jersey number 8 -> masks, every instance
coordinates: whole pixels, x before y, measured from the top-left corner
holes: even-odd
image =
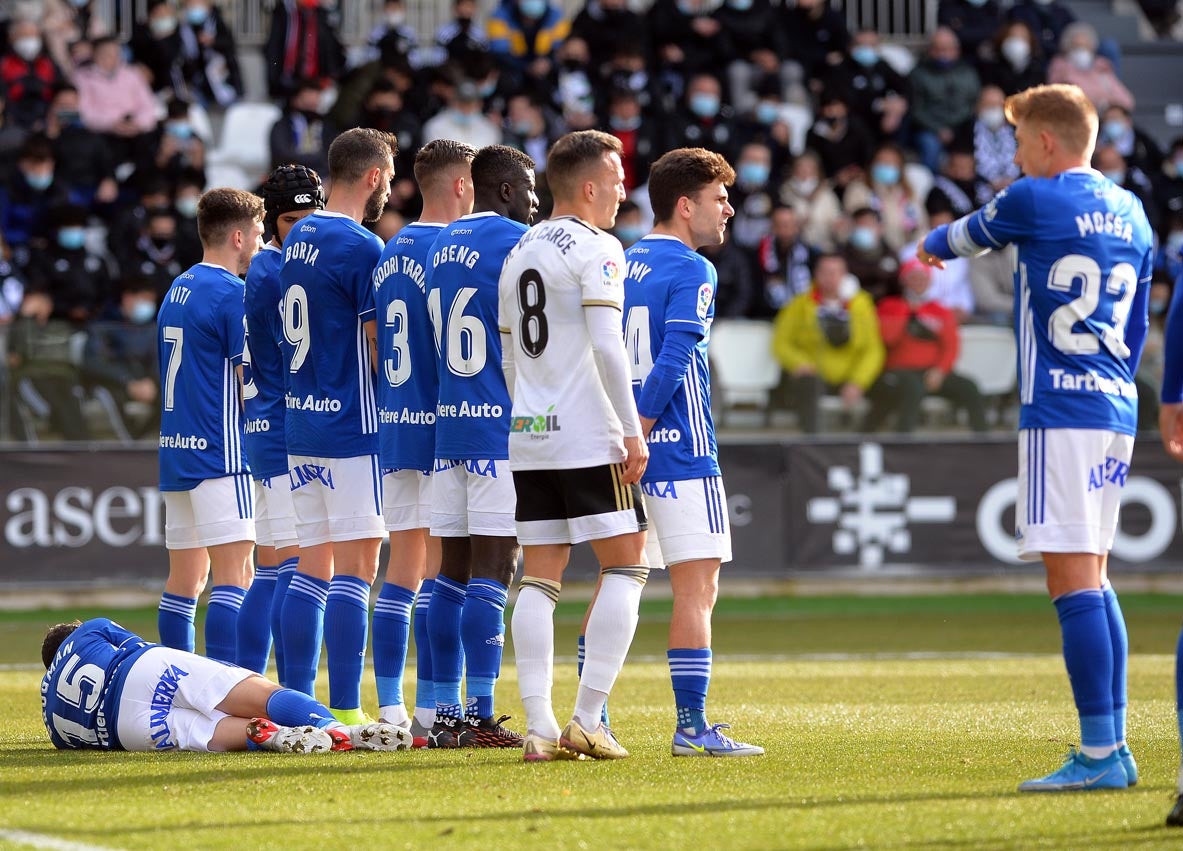
[[[520,342],[523,350],[530,358],[538,358],[546,348],[549,338],[548,322],[544,311],[546,304],[546,293],[544,284],[538,271],[534,269],[526,269],[519,278],[517,290],[518,303],[521,314],[519,329]]]

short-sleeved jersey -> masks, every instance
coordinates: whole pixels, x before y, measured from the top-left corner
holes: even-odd
[[[688,369],[663,412],[658,417],[648,439],[650,457],[642,482],[686,480],[720,475],[710,397],[708,354],[710,327],[714,317],[717,271],[711,262],[674,237],[652,234],[635,243],[626,253],[625,302],[625,337],[632,364],[634,396],[639,400],[642,386],[659,354],[667,331],[684,330],[699,336]]]
[[[85,621],[60,646],[42,680],[41,693],[43,720],[53,745],[60,749],[122,749],[117,736],[118,706],[127,674],[135,660],[153,645],[105,617]]]
[[[601,381],[585,318],[585,306],[605,306],[623,310],[624,254],[618,239],[574,217],[558,217],[533,226],[507,258],[500,280],[500,327],[512,340],[515,380],[509,447],[510,469],[574,469],[618,463],[625,459],[622,424]]]
[[[372,274],[383,249],[382,240],[345,215],[319,210],[294,225],[284,243],[280,275],[281,289],[282,355],[287,374],[285,437],[290,455],[343,458],[378,453],[375,380],[363,323],[375,319]]]
[[[498,281],[505,258],[527,229],[525,225],[488,211],[466,216],[443,228],[433,245],[428,280],[429,299],[438,299],[440,326],[436,333],[440,342],[439,383],[435,452],[438,459],[507,459],[510,418],[510,400],[501,366],[501,345],[498,329]]]
[[[1015,290],[1020,402],[1020,428],[1079,428],[1108,430],[1132,435],[1136,432],[1138,399],[1133,375],[1146,325],[1146,305],[1153,258],[1153,236],[1140,200],[1093,169],[1075,168],[1050,178],[1021,178],[978,211],[948,226],[947,246],[935,245],[941,255],[966,255],[1015,243],[1018,255]],[[1126,342],[1127,328],[1136,339],[1133,353]]]
[[[406,226],[387,244],[373,273],[374,298],[377,317],[379,446],[380,461],[384,469],[409,469],[429,471],[434,467],[436,409],[439,398],[438,352],[434,326],[429,313],[426,271],[430,264],[433,243],[445,224],[416,222]],[[438,300],[433,309],[439,313]]]
[[[160,487],[161,491],[186,491],[206,480],[250,471],[243,452],[243,416],[237,367],[241,362],[244,327],[243,281],[222,267],[200,262],[175,279],[157,315],[157,337],[162,409],[159,451]]]
[[[280,347],[282,332],[279,307],[281,297],[279,276],[282,254],[279,248],[268,244],[254,257],[246,277],[245,296],[246,333],[244,339],[242,359],[243,373],[243,397],[245,413],[245,448],[253,476],[261,480],[284,475],[288,472],[287,450],[284,433],[285,407],[284,365]]]

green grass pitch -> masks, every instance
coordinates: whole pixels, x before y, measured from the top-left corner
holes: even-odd
[[[1016,783],[1054,769],[1078,735],[1053,608],[1034,596],[724,599],[715,617],[716,660],[709,705],[714,720],[732,722],[737,737],[766,746],[767,756],[749,759],[673,759],[669,753],[672,701],[664,657],[667,601],[646,601],[637,640],[611,701],[613,725],[633,756],[626,761],[524,765],[517,751],[354,753],[301,756],[54,752],[48,745],[38,716],[39,644],[45,626],[65,613],[0,613],[0,848],[230,849],[302,848],[645,849],[898,848],[954,849],[1183,848],[1183,831],[1161,826],[1173,799],[1178,762],[1172,656],[1183,606],[1181,597],[1129,594],[1122,597],[1131,635],[1129,740],[1141,767],[1142,780],[1134,790],[1063,795],[1020,795]],[[559,609],[556,709],[561,719],[573,702],[575,638],[582,605],[564,603]],[[501,709],[523,720],[509,645],[498,697]],[[147,636],[155,636],[154,610],[72,614],[106,614]],[[372,675],[362,694],[375,711]]]

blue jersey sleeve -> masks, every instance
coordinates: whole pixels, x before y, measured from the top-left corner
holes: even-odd
[[[645,378],[638,402],[638,413],[647,418],[656,420],[666,408],[690,368],[695,348],[702,336],[686,328],[672,326],[662,340],[661,348],[650,372]]]
[[[678,282],[671,287],[664,319],[667,331],[681,330],[695,332],[699,338],[705,337],[714,309],[715,276],[709,262],[696,254],[688,261],[678,273]]]
[[[1183,273],[1180,273],[1175,282],[1165,328],[1165,360],[1161,392],[1161,401],[1165,404],[1174,404],[1183,403]]]
[[[241,366],[246,326],[245,315],[245,303],[238,293],[231,293],[226,296],[218,306],[218,332],[226,354],[235,366]]]
[[[350,277],[346,283],[352,294],[359,319],[364,322],[376,319],[376,307],[374,299],[373,273],[381,258],[383,245],[378,237],[360,243],[351,257]]]
[[[1023,178],[1004,189],[982,208],[949,224],[934,229],[924,241],[925,251],[943,259],[974,256],[990,249],[1000,249],[1012,243],[1021,241],[1033,231],[1035,207],[1031,180]]]

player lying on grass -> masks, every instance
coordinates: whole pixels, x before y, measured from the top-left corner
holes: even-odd
[[[43,720],[52,743],[59,749],[103,749],[137,751],[175,750],[209,752],[260,750],[294,753],[353,750],[403,750],[411,748],[412,736],[400,727],[380,722],[348,726],[336,721],[327,707],[305,694],[283,687],[247,669],[146,641],[107,618],[58,624],[48,630],[42,645],[42,660],[47,670],[41,684]]]

